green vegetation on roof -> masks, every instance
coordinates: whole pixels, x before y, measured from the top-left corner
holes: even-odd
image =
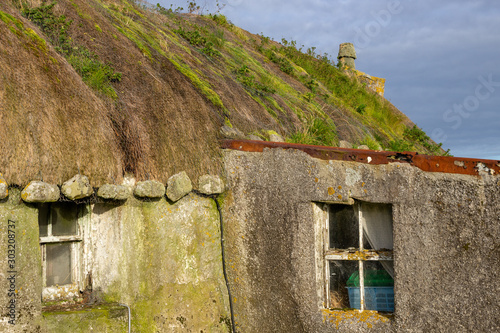
[[[0,79],[6,99],[6,109],[13,118],[31,119],[28,113],[41,113],[44,121],[39,123],[41,136],[26,129],[34,124],[18,122],[16,136],[32,133],[26,139],[31,145],[27,152],[31,155],[0,167],[16,175],[14,181],[20,182],[30,175],[31,179],[42,170],[49,170],[54,177],[66,170],[92,170],[96,178],[113,181],[128,171],[138,177],[161,179],[169,173],[184,169],[193,177],[202,173],[216,173],[221,171],[220,141],[221,127],[230,123],[236,133],[246,136],[253,134],[268,139],[269,130],[278,133],[289,142],[335,146],[343,139],[357,146],[364,144],[373,149],[412,150],[429,154],[445,154],[440,145],[435,143],[390,102],[369,89],[334,63],[327,54],[319,55],[313,47],[303,51],[296,41],[274,41],[268,37],[247,32],[235,26],[216,7],[212,13],[197,15],[201,9],[195,1],[186,11],[149,4],[140,0],[66,0],[46,1],[13,0],[0,3],[0,24],[2,52],[9,56],[0,57],[0,64],[5,71]],[[100,148],[77,156],[79,160],[57,165],[49,163],[80,150],[87,143]],[[67,125],[76,116],[93,124],[91,133],[84,130],[83,122]],[[18,147],[10,143],[12,156],[20,156]],[[21,82],[11,79],[23,74]]]

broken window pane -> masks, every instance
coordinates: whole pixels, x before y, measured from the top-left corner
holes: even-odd
[[[42,237],[48,236],[48,227],[50,208],[49,210],[50,206],[49,204],[41,204],[39,208],[38,218],[39,228],[39,236]]]
[[[71,243],[58,243],[54,244],[46,244],[46,286],[72,284],[71,273]]]
[[[330,205],[329,221],[330,239],[330,248],[340,249],[359,248],[359,227],[357,218],[353,206],[347,205]]]
[[[354,273],[358,271],[358,261],[329,261],[330,273],[330,291],[329,289],[330,308],[350,308],[348,290],[346,284],[350,276]]]
[[[52,235],[56,236],[77,235],[77,228],[78,208],[76,204],[72,203],[65,203],[61,204],[52,204]]]

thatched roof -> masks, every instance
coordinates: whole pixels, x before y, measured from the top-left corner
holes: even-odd
[[[186,170],[193,175],[200,173],[218,173],[220,169],[216,135],[221,122],[213,114],[217,112],[196,90],[185,77],[168,62],[150,64],[126,38],[104,41],[109,49],[128,53],[114,64],[123,74],[123,80],[117,86],[121,93],[116,103],[100,96],[85,84],[68,62],[49,45],[45,52],[25,35],[19,36],[9,30],[9,26],[0,21],[0,48],[3,54],[0,58],[0,150],[1,154],[0,169],[9,184],[25,184],[30,180],[43,178],[46,182],[60,184],[77,173],[86,174],[95,186],[108,182],[120,182],[124,173],[129,172],[136,175],[139,179],[150,178],[164,181],[176,171]],[[43,38],[43,33],[33,24],[14,11],[12,7],[3,5],[1,9],[23,22],[25,29],[32,29]],[[101,23],[103,27],[112,28]]]
[[[61,52],[56,52],[53,37],[21,14],[21,8],[8,1],[0,4],[0,137],[0,171],[9,184],[25,185],[33,179],[60,185],[77,173],[88,176],[93,187],[107,183],[120,183],[126,173],[132,174],[139,180],[154,179],[164,182],[173,174],[185,170],[193,180],[203,174],[220,174],[222,170],[219,145],[220,129],[224,124],[234,125],[246,135],[272,129],[286,136],[303,131],[314,117],[330,118],[339,138],[355,142],[376,134],[388,140],[391,134],[377,128],[378,124],[372,120],[366,121],[322,85],[316,95],[308,96],[309,90],[301,81],[306,72],[298,66],[294,66],[295,75],[288,75],[256,49],[259,43],[270,49],[278,47],[278,43],[264,44],[265,40],[224,22],[197,16],[180,16],[169,13],[157,13],[137,7],[134,2],[110,1],[59,0],[53,11],[56,16],[64,15],[72,22],[67,31],[71,41],[72,50],[87,50],[121,75],[121,81],[111,83],[116,95],[112,99],[89,86]],[[220,55],[208,55],[173,31],[181,26],[187,30],[199,29],[209,39],[216,35],[221,42]],[[411,123],[395,109],[393,114],[399,125]],[[253,72],[242,78],[237,71],[247,65]],[[261,92],[260,82],[278,90]]]

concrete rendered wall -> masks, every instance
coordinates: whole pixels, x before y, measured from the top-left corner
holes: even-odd
[[[42,290],[41,269],[41,254],[38,242],[38,218],[36,206],[24,203],[21,199],[20,190],[11,187],[8,198],[0,200],[0,302],[1,306],[0,315],[0,332],[43,332],[43,322],[41,314],[41,304],[40,299]]]
[[[125,205],[117,207],[107,204],[96,204],[92,210],[92,228],[91,233],[93,289],[109,302],[125,303],[131,307],[132,312],[133,332],[225,332],[229,330],[227,324],[230,317],[226,286],[223,278],[220,239],[219,215],[214,201],[191,193],[175,203],[168,202],[165,198],[154,201],[144,201],[133,198],[129,199]]]
[[[0,303],[2,307],[0,314],[0,332],[124,332],[127,326],[127,310],[116,303],[126,303],[131,309],[132,332],[228,332],[230,328],[230,316],[228,296],[222,269],[219,214],[214,200],[191,193],[174,203],[165,198],[143,200],[132,196],[122,204],[107,202],[90,205],[90,218],[84,227],[82,244],[87,249],[83,263],[87,278],[91,277],[92,293],[91,299],[109,304],[76,311],[55,311],[42,313],[41,293],[42,289],[41,257],[38,234],[38,210],[36,204],[27,204],[22,201],[18,190],[11,188],[7,199],[0,201],[0,268]],[[9,323],[9,275],[8,258],[9,220],[16,222],[16,272],[15,289],[16,315],[14,324]]]
[[[499,280],[500,276],[500,246],[498,241],[500,234],[500,178],[494,175],[467,176],[438,173],[427,173],[406,164],[373,165],[350,162],[317,160],[299,150],[266,149],[261,153],[252,153],[229,150],[224,151],[229,189],[223,200],[223,210],[229,278],[238,332],[363,332],[491,332],[500,330]],[[395,266],[395,312],[393,318],[386,318],[373,312],[343,311],[330,311],[323,308],[321,272],[317,271],[323,262],[317,224],[323,215],[316,202],[345,202],[349,198],[393,205],[393,222]]]

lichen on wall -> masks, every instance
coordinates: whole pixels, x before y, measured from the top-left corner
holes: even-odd
[[[372,328],[380,323],[385,323],[389,321],[392,316],[390,315],[384,315],[380,314],[376,311],[349,311],[337,310],[323,309],[322,312],[324,321],[335,325],[335,328],[338,329],[341,325],[347,328],[354,323],[354,325],[358,325],[359,323],[364,324],[366,328]]]
[[[125,205],[114,207],[108,204],[95,204],[92,210],[92,231],[93,247],[92,260],[94,283],[93,288],[101,293],[106,301],[124,303],[130,306],[132,311],[132,327],[136,332],[165,331],[171,330],[188,331],[227,332],[226,319],[230,317],[226,288],[222,272],[219,215],[214,201],[191,193],[174,204],[164,198],[154,201],[129,199]]]
[[[87,309],[68,311],[62,311],[44,312],[43,315],[45,321],[47,332],[54,333],[65,333],[69,332],[76,333],[85,333],[89,332],[104,333],[117,333],[128,332],[128,312],[125,307],[114,304],[115,305],[103,305]]]
[[[10,188],[8,198],[0,200],[0,301],[2,308],[0,315],[0,332],[43,332],[40,298],[42,288],[41,281],[41,255],[38,240],[38,228],[37,209],[33,205],[22,203],[20,192],[17,188]]]

